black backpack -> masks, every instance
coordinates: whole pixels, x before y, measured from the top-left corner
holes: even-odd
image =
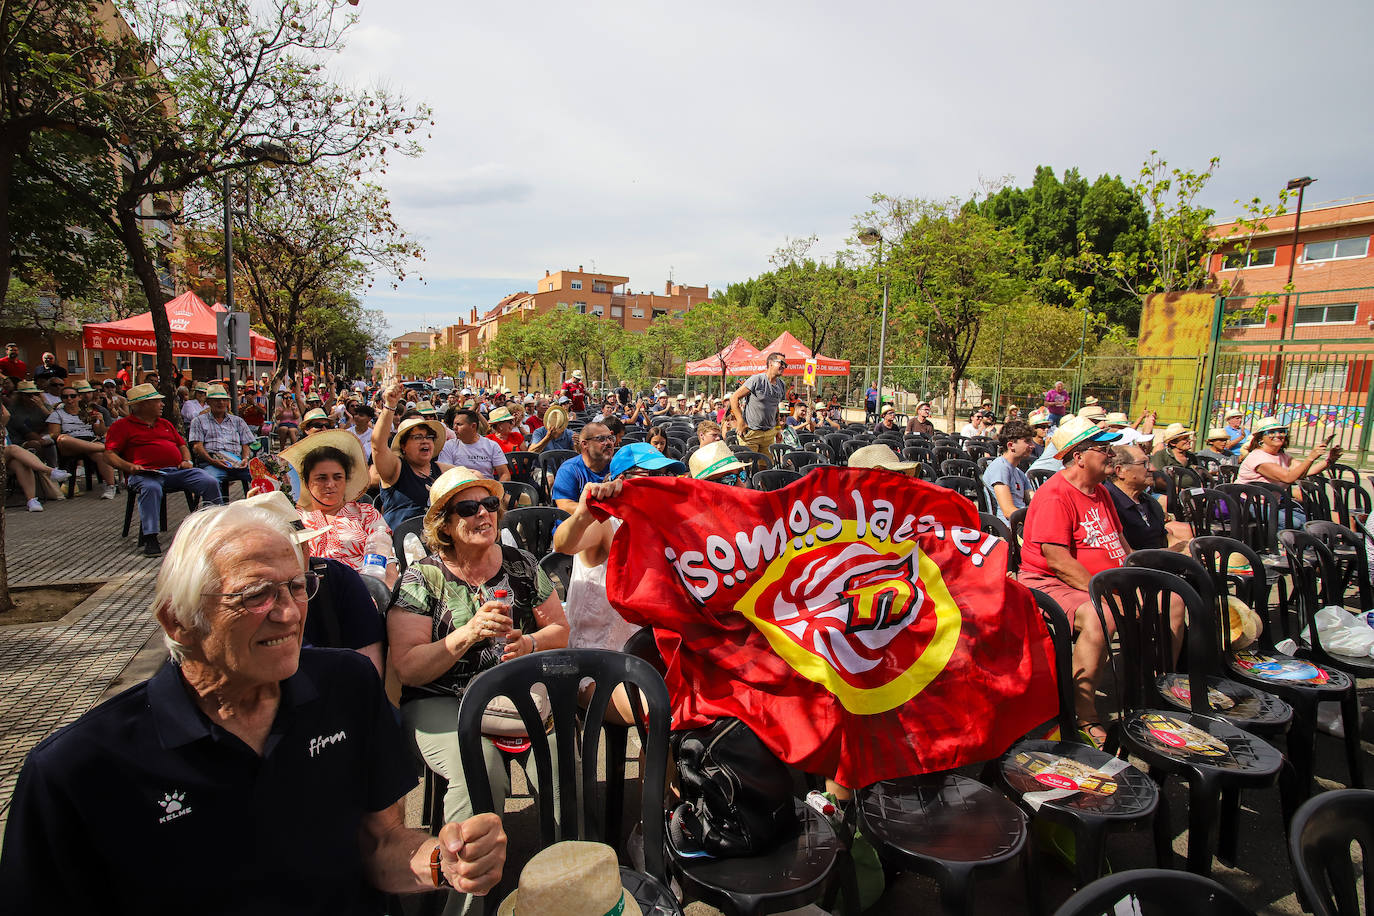
[[[799,829],[792,791],[792,776],[789,768],[770,751],[746,725],[736,718],[724,718],[704,727],[681,732],[673,737],[683,802],[672,813],[668,829],[673,844],[681,853],[702,852],[715,857],[743,857],[767,852]]]

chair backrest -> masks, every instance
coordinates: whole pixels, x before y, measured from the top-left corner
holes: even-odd
[[[767,456],[746,448],[734,450],[734,457],[739,461],[747,466],[747,475],[751,476],[760,470],[763,462],[767,460]]]
[[[751,476],[748,482],[753,489],[768,491],[777,490],[800,478],[800,474],[794,471],[783,468],[774,468],[761,471]]]
[[[1216,488],[1237,498],[1241,511],[1240,515],[1242,528],[1238,537],[1261,554],[1278,552],[1277,536],[1279,528],[1279,495],[1270,489],[1250,484],[1233,483],[1220,485]]]
[[[1238,475],[1239,469],[1237,465],[1229,464],[1221,464],[1213,471],[1213,479],[1216,484],[1234,482]]]
[[[1000,538],[1008,544],[1008,572],[1015,573],[1019,571],[1020,559],[1020,545],[1008,525],[994,514],[987,512],[980,512],[980,530],[985,533]]]
[[[563,462],[575,457],[579,454],[573,450],[563,449],[553,449],[539,453],[539,465],[545,471],[547,484],[546,489],[552,492],[552,479]]]
[[[1204,488],[1200,492],[1196,488],[1185,491],[1179,498],[1189,504],[1187,515],[1193,526],[1195,535],[1206,536],[1222,536],[1239,540],[1244,540],[1244,525],[1240,503],[1236,496],[1224,490]]]
[[[1174,670],[1170,621],[1170,601],[1174,594],[1181,595],[1190,618],[1200,618],[1208,610],[1195,590],[1177,575],[1160,570],[1135,567],[1125,567],[1100,571],[1089,581],[1089,594],[1105,632],[1109,632],[1105,617],[1110,613],[1115,621],[1120,645],[1118,650],[1108,643],[1109,660],[1117,687],[1116,695],[1119,711],[1136,710],[1151,706],[1156,676]],[[1206,696],[1205,672],[1191,663],[1194,650],[1190,648],[1189,687],[1194,696]]]
[[[987,511],[985,490],[981,483],[964,476],[950,475],[938,477],[934,482],[939,486],[953,490],[968,499],[980,511]]]
[[[1374,791],[1363,789],[1344,789],[1324,792],[1311,798],[1301,806],[1293,818],[1288,840],[1289,854],[1296,875],[1300,897],[1316,916],[1369,916],[1374,902]],[[1358,845],[1362,864],[1364,909],[1360,909],[1352,845]]]
[[[1051,478],[1056,472],[1048,469],[1041,468],[1039,469],[1032,469],[1026,472],[1031,484],[1031,491],[1033,492]]]
[[[549,577],[554,585],[560,601],[566,601],[573,567],[573,557],[568,554],[553,552],[543,557],[539,562],[539,566]]]
[[[979,480],[978,468],[975,462],[961,458],[942,460],[939,465],[942,476],[962,476],[974,480]]]
[[[800,471],[807,466],[826,462],[824,457],[815,451],[787,451],[781,465],[795,471]]]
[[[785,454],[792,450],[786,443],[774,443],[768,446],[768,454],[772,464],[776,467],[782,466]]]
[[[1213,879],[1187,872],[1164,869],[1137,869],[1117,873],[1098,879],[1075,893],[1056,911],[1055,916],[1103,916],[1107,914],[1128,913],[1152,916],[1253,916],[1252,911],[1239,901],[1233,893]]]
[[[423,545],[424,541],[423,528],[423,514],[406,520],[397,525],[392,531],[393,548],[398,564],[399,571],[403,573],[408,565],[404,549],[404,539],[407,534],[414,533]],[[425,553],[429,552],[427,545]]]
[[[1196,591],[1206,612],[1189,616],[1187,633],[1188,669],[1190,673],[1195,670],[1204,675],[1222,673],[1221,656],[1223,649],[1218,631],[1225,627],[1223,611],[1218,602],[1216,588],[1206,568],[1197,560],[1186,554],[1163,549],[1147,549],[1132,552],[1127,558],[1126,566],[1164,571],[1180,578]],[[1196,713],[1208,715],[1211,711],[1204,695],[1198,694],[1191,697],[1191,708]],[[1171,663],[1160,673],[1177,670],[1178,665]]]
[[[550,552],[556,523],[569,517],[569,513],[554,507],[536,506],[510,510],[506,512],[501,524],[501,529],[512,533],[517,545],[537,558],[541,558]]]
[[[1374,609],[1374,587],[1371,587],[1369,565],[1363,537],[1347,527],[1333,521],[1308,521],[1304,526],[1304,530],[1321,540],[1331,552],[1340,578],[1337,595],[1328,596],[1330,603],[1345,605],[1349,590],[1353,586],[1357,591],[1356,607],[1361,610]]]
[[[511,480],[501,482],[507,497],[507,508],[512,509],[519,508],[523,506],[535,506],[540,505],[542,500],[539,489],[532,484]],[[522,499],[526,501],[522,505]]]
[[[523,483],[534,485],[533,470],[540,465],[540,454],[527,451],[513,451],[506,454],[507,464],[510,470],[512,480]]]
[[[1360,474],[1352,467],[1348,465],[1338,463],[1330,466],[1327,473],[1334,479],[1348,481],[1358,487],[1361,481]]]
[[[1321,646],[1318,628],[1313,625],[1313,617],[1339,585],[1340,574],[1334,557],[1324,543],[1315,536],[1305,531],[1286,529],[1278,534],[1287,557],[1293,580],[1293,600],[1289,602],[1296,615],[1293,633],[1306,633],[1316,662],[1328,663],[1331,657]]]
[[[1371,498],[1369,492],[1363,489],[1357,482],[1341,478],[1332,478],[1329,484],[1332,492],[1332,507],[1340,523],[1348,528],[1355,528],[1359,523],[1355,515],[1362,513],[1367,516],[1371,510]]]
[[[1063,609],[1048,595],[1036,589],[1030,589],[1041,614],[1052,642],[1054,652],[1058,709],[1056,717],[1059,727],[1061,741],[1077,740],[1078,729],[1074,703],[1074,684],[1072,654],[1073,629]]]
[[[458,716],[460,754],[475,814],[494,811],[493,794],[487,780],[480,737],[482,715],[494,697],[505,696],[512,702],[526,726],[537,771],[537,800],[541,849],[561,839],[584,838],[613,843],[619,827],[605,824],[605,817],[595,810],[599,739],[613,690],[622,683],[637,690],[648,714],[647,730],[639,735],[645,754],[641,812],[646,872],[665,882],[663,804],[668,747],[669,697],[663,678],[648,662],[621,652],[589,649],[560,649],[533,653],[504,662],[472,678],[461,701]],[[553,740],[559,761],[561,838],[555,832],[552,748],[529,690],[538,682],[546,685],[553,716]],[[596,682],[582,728],[578,727],[578,692],[583,677]],[[576,809],[580,798],[583,816],[580,820]]]
[[[1028,512],[1028,507],[1023,507],[1016,510],[1008,519],[1008,526],[1012,534],[1019,551],[1024,542],[1024,531],[1025,523]]]
[[[963,459],[962,449],[956,446],[947,444],[937,444],[933,450],[936,463],[942,466],[944,461],[955,459]]]
[[[653,627],[645,626],[636,631],[627,640],[622,651],[648,662],[660,674],[666,674],[666,664],[657,645]]]
[[[1190,555],[1203,566],[1212,582],[1213,592],[1219,600],[1228,595],[1233,595],[1252,608],[1260,617],[1264,626],[1256,641],[1262,648],[1272,651],[1275,638],[1268,607],[1269,585],[1260,556],[1241,541],[1232,538],[1215,536],[1199,536],[1189,542]],[[1224,652],[1230,649],[1229,616],[1227,625],[1220,626],[1218,633],[1219,642]],[[1238,557],[1241,562],[1233,561]]]
[[[1309,521],[1334,521],[1332,503],[1329,492],[1329,479],[1322,474],[1301,479],[1299,484],[1303,497],[1304,510]]]

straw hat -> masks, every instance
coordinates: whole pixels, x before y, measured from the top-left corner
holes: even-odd
[[[435,448],[437,457],[437,450],[442,448],[447,439],[447,432],[442,423],[435,419],[427,419],[423,417],[411,417],[401,423],[395,435],[391,441],[391,451],[398,457],[402,457],[402,443],[406,434],[411,430],[421,425],[428,426],[435,436],[436,441]]]
[[[425,515],[425,523],[429,524],[433,518],[443,511],[445,507],[459,491],[472,486],[480,486],[490,494],[504,501],[505,491],[501,483],[469,468],[456,466],[441,474],[430,488],[429,505]]]
[[[431,403],[427,401],[423,401],[418,404],[416,408],[421,415],[425,417],[432,417],[437,415],[437,412]]]
[[[579,380],[583,379],[583,372],[580,370],[574,370],[572,373],[572,378]]]
[[[1084,406],[1094,406],[1099,405],[1099,401],[1096,397],[1088,396],[1084,401]]]
[[[706,479],[715,475],[746,470],[746,466],[735,458],[734,454],[723,441],[716,441],[700,447],[689,459],[689,475],[695,479]]]
[[[1210,428],[1207,434],[1207,441],[1210,442],[1219,439],[1229,441],[1230,437],[1224,428]]]
[[[348,474],[345,484],[345,502],[355,501],[369,486],[369,477],[366,458],[359,440],[351,431],[334,429],[323,431],[303,438],[281,452],[279,457],[288,462],[301,478],[301,491],[298,502],[301,509],[314,509],[314,504],[306,485],[304,465],[308,455],[322,448],[333,447],[352,458],[352,469]]]
[[[329,416],[322,408],[315,408],[306,412],[302,418],[300,426],[304,427],[313,422],[320,421],[329,422]]]
[[[229,395],[226,389],[220,385],[213,385],[209,387],[207,394],[207,399],[228,399]]]
[[[1051,439],[1051,447],[1055,449],[1055,458],[1062,460],[1071,449],[1085,442],[1091,441],[1106,443],[1116,442],[1121,438],[1120,434],[1103,429],[1089,419],[1081,416],[1074,416],[1067,419],[1059,425]]]
[[[138,403],[154,399],[164,399],[164,395],[153,385],[149,383],[145,383],[133,387],[128,392],[125,399],[131,404]]]
[[[1289,428],[1288,424],[1280,421],[1274,416],[1262,417],[1257,423],[1251,435],[1256,435],[1276,431],[1283,431],[1287,432]]]
[[[1233,417],[1244,417],[1245,411],[1239,408],[1233,408],[1228,410],[1227,410],[1223,416],[1224,419],[1229,419]]]
[[[504,407],[499,407],[491,412],[487,418],[489,423],[494,424],[502,422],[513,422],[514,418],[510,411]]]
[[[1124,412],[1110,412],[1100,421],[1102,426],[1107,427],[1123,427],[1131,425],[1127,416]]]
[[[90,393],[96,390],[90,383],[88,380],[83,378],[77,381],[73,386],[74,390],[79,393]]]
[[[1087,419],[1098,422],[1102,421],[1107,415],[1105,409],[1096,404],[1086,404],[1077,413],[1078,417]]]
[[[905,473],[919,471],[920,463],[916,461],[902,461],[888,445],[874,444],[859,448],[848,458],[848,466],[852,468],[881,469]]]
[[[1027,418],[1027,424],[1033,427],[1040,425],[1051,425],[1051,419],[1048,410],[1044,408],[1038,408],[1030,413]]]
[[[1228,622],[1231,650],[1243,649],[1254,643],[1263,628],[1262,620],[1248,605],[1235,596],[1228,596],[1227,602]]]
[[[193,388],[193,393],[207,392],[209,387],[207,383],[203,382],[195,382]]]
[[[613,913],[623,916],[642,916],[642,910],[632,894],[623,886],[617,857],[613,849],[605,844],[582,841],[563,841],[544,849],[531,858],[520,873],[518,888],[501,903],[496,916],[606,916]]]
[[[1193,435],[1193,431],[1182,424],[1176,422],[1170,424],[1163,432],[1162,440],[1166,445],[1174,440],[1185,436],[1189,436]]]
[[[32,394],[36,395],[41,393],[33,380],[25,379],[18,382],[14,392],[21,394]]]
[[[295,544],[302,544],[329,532],[329,528],[311,529],[305,527],[297,510],[292,505],[285,493],[279,490],[274,490],[268,493],[255,495],[247,498],[244,503],[269,511],[294,529],[290,537]]]
[[[566,430],[569,418],[566,409],[558,406],[552,406],[546,409],[543,419],[544,425],[549,431],[548,435],[555,436]]]

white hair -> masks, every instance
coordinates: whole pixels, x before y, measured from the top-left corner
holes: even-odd
[[[154,616],[164,606],[185,627],[203,635],[209,631],[204,613],[205,593],[218,591],[222,577],[216,563],[219,553],[238,542],[235,533],[243,529],[267,530],[278,533],[287,541],[301,566],[305,569],[305,559],[301,548],[292,539],[293,528],[289,523],[267,509],[244,502],[205,507],[183,520],[160,568],[151,605]],[[164,633],[164,642],[174,662],[183,661],[186,648]]]

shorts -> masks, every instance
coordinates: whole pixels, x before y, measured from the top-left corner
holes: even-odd
[[[1076,630],[1076,609],[1086,603],[1091,604],[1088,592],[1070,587],[1056,577],[1023,571],[1017,575],[1017,581],[1028,587],[1043,592],[1058,604],[1068,618],[1071,627]]]

